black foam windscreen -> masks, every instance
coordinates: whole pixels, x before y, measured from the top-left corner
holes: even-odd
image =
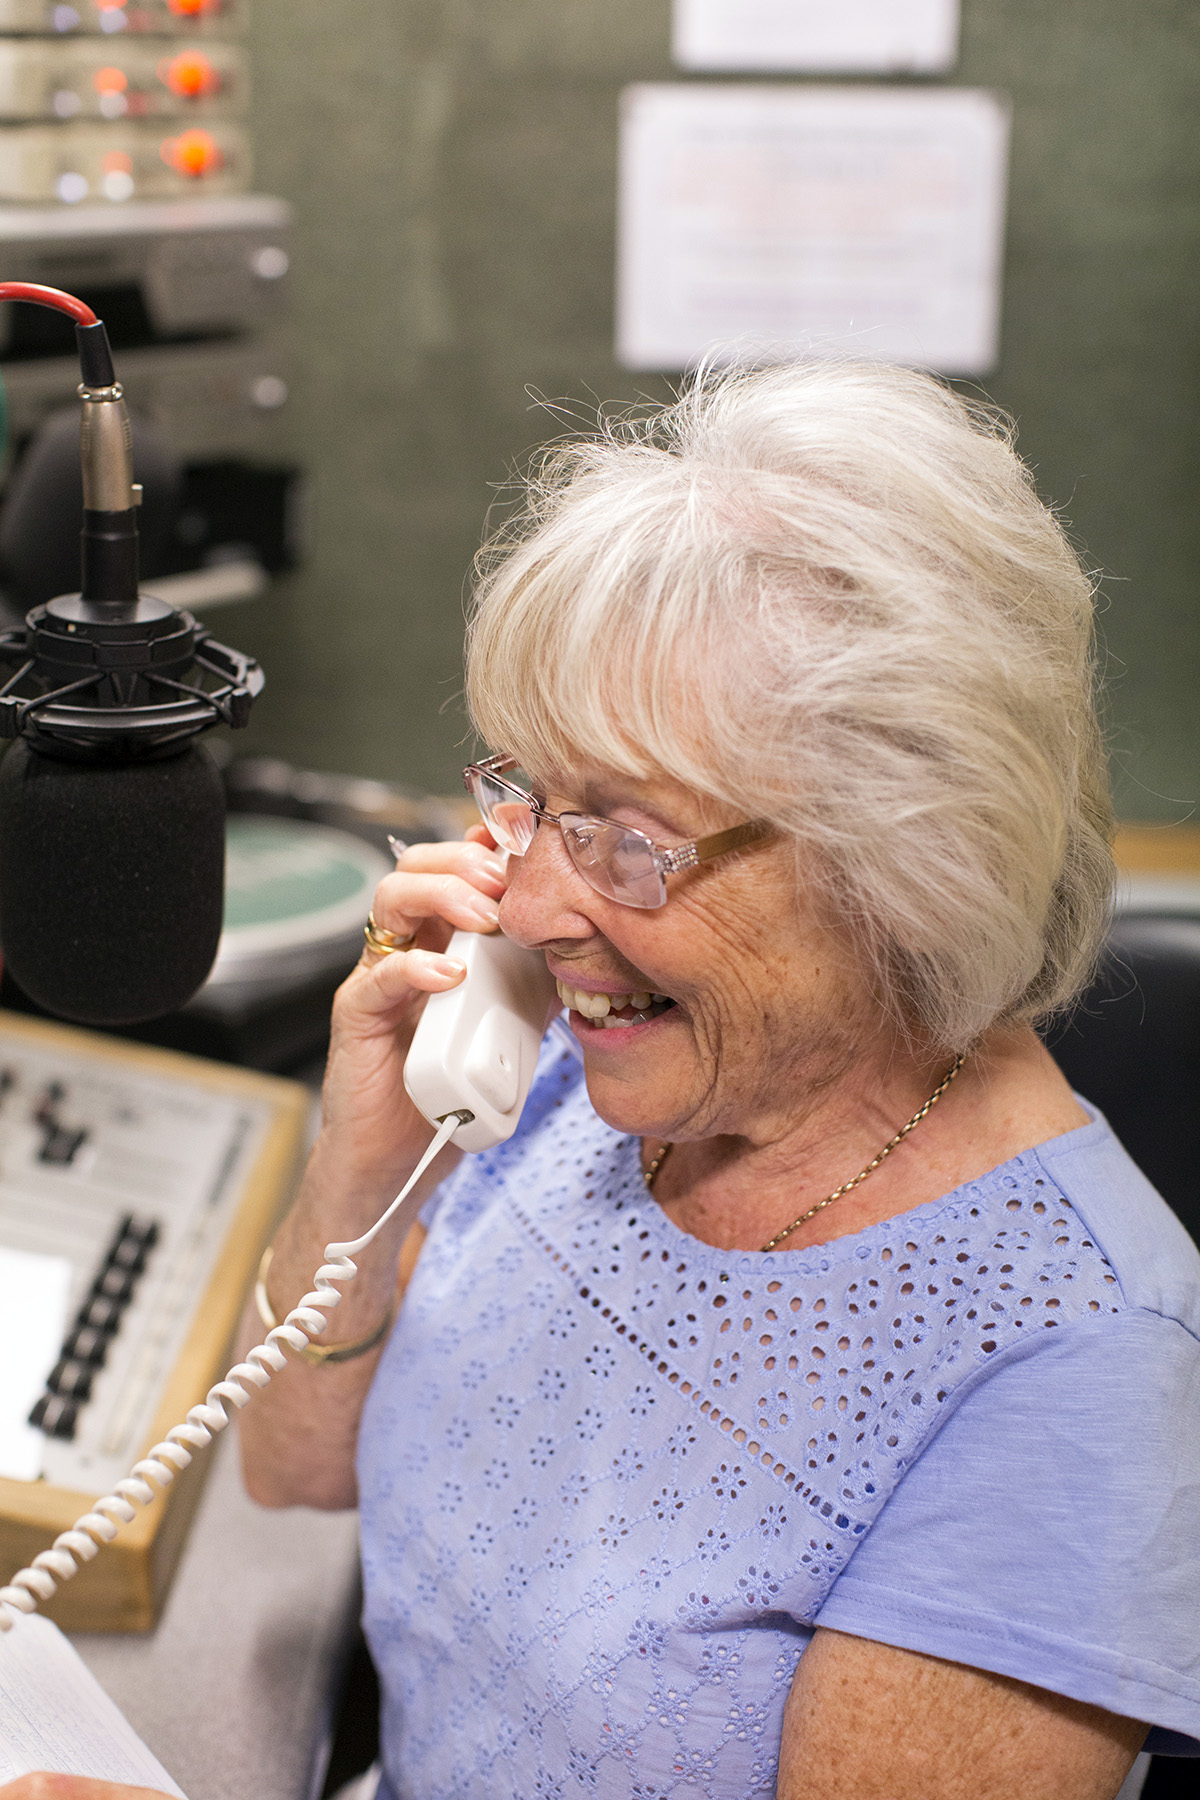
[[[18,739],[0,761],[0,951],[16,983],[38,1005],[61,1018],[89,1025],[125,1025],[159,1017],[185,1003],[204,982],[216,955],[223,917],[225,800],[220,774],[206,748],[195,742],[170,759],[114,765],[63,761],[44,755]]]
[[[26,609],[80,588],[80,522],[83,505],[79,407],[74,406],[53,412],[41,422],[13,470],[0,507],[0,577],[14,602]],[[131,416],[134,476],[143,486],[143,501],[137,512],[142,568],[151,575],[161,564],[162,552],[175,520],[181,484],[181,464],[164,432],[142,416]]]

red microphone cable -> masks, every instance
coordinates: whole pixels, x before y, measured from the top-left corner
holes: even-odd
[[[90,326],[98,322],[96,313],[83,301],[61,290],[40,284],[14,281],[0,282],[0,300],[20,300],[42,305],[62,312],[71,317],[77,325]]]
[[[61,290],[40,284],[15,281],[0,282],[0,301],[22,301],[41,305],[64,314],[74,320],[84,387],[97,390],[111,388],[116,384],[106,329],[92,308],[83,301]]]

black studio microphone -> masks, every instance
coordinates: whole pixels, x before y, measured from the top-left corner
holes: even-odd
[[[81,590],[52,599],[28,613],[24,629],[0,633],[0,717],[0,736],[16,740],[0,762],[0,949],[16,984],[38,1005],[61,1018],[92,1025],[126,1025],[158,1017],[185,1003],[204,982],[217,952],[223,914],[225,798],[219,771],[197,736],[218,723],[243,726],[264,680],[256,662],[214,641],[192,616],[138,590],[138,504],[128,414],[114,372],[105,328],[85,304],[55,289],[0,282],[0,300],[20,299],[54,307],[75,318],[81,363],[83,513]]]

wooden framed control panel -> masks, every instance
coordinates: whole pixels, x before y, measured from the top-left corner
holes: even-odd
[[[42,1478],[29,1482],[0,1478],[0,1586],[104,1493],[224,1374],[236,1324],[264,1244],[292,1193],[306,1137],[310,1095],[297,1083],[0,1011],[0,1246],[66,1257],[71,1265],[71,1300],[61,1353],[33,1415],[45,1438]],[[42,1609],[65,1629],[92,1631],[148,1630],[157,1618],[211,1454],[203,1449],[163,1496],[128,1525]]]

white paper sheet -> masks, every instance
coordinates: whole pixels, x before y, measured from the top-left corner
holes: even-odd
[[[851,72],[942,71],[952,67],[958,55],[959,0],[673,0],[673,55],[680,66],[693,69]]]
[[[183,1793],[134,1731],[58,1628],[38,1614],[20,1618],[9,1632],[0,1634],[0,1784],[34,1770],[74,1774],[150,1788],[184,1800]]]
[[[0,1475],[19,1480],[35,1480],[42,1472],[43,1433],[28,1424],[28,1415],[57,1359],[65,1330],[71,1269],[67,1258],[21,1251],[0,1246]]]
[[[999,97],[979,89],[677,84],[635,84],[622,96],[617,311],[617,359],[632,369],[681,370],[705,355],[845,351],[964,375],[988,373],[997,357],[1009,111]]]

